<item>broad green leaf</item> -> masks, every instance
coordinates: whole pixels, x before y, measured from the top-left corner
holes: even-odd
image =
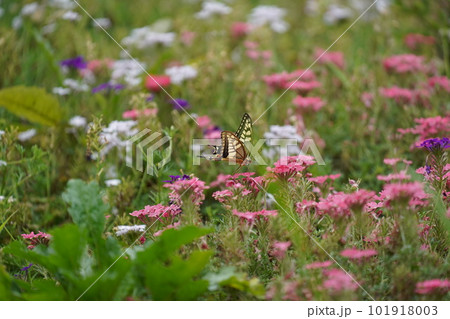
[[[68,210],[73,220],[82,230],[86,230],[89,234],[89,238],[96,242],[101,236],[103,232],[105,223],[105,213],[108,211],[109,207],[103,202],[100,187],[96,182],[87,183],[81,180],[75,179],[69,181],[66,189],[62,196],[64,201],[70,205],[69,210]]]
[[[9,111],[17,116],[25,118],[31,122],[32,122],[48,126],[56,126],[61,121],[62,113],[58,100],[41,88],[36,87],[14,86],[16,87],[11,87],[0,90],[0,106],[4,107]]]

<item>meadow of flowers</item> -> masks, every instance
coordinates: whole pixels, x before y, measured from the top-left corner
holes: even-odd
[[[278,0],[172,0],[96,1],[48,0],[34,1],[0,0],[0,300],[450,300],[450,165],[447,158],[450,145],[450,34],[447,1],[391,0]],[[244,112],[253,118],[253,143],[266,138],[258,154],[266,164],[256,161],[239,170],[223,161],[210,161],[195,156],[194,138],[215,141],[223,130],[235,131]],[[151,162],[143,148],[127,154],[127,140],[147,129],[169,139],[168,145],[157,149]],[[135,158],[141,156],[145,170],[136,169]],[[295,141],[282,152],[279,141]],[[145,166],[151,165],[152,174],[147,174]]]

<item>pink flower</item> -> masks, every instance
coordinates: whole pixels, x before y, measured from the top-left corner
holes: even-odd
[[[291,243],[290,241],[284,242],[280,242],[276,241],[273,245],[273,249],[271,253],[271,255],[277,258],[282,259],[285,255],[286,252],[291,245]]]
[[[196,34],[195,32],[189,31],[183,31],[181,34],[181,35],[180,39],[183,44],[187,46],[190,46],[195,38]]]
[[[305,269],[313,269],[326,268],[332,265],[333,263],[332,261],[328,260],[329,261],[319,262],[314,262],[310,264],[305,265]]]
[[[404,54],[402,55],[395,55],[385,59],[383,62],[383,66],[387,71],[401,74],[406,73],[424,72],[427,71],[427,67],[424,64],[424,56],[419,56],[412,54]]]
[[[183,202],[181,197],[193,203],[197,206],[201,205],[202,201],[205,199],[204,190],[209,188],[209,186],[206,186],[204,181],[202,181],[195,177],[188,180],[178,180],[174,182],[164,184],[164,187],[168,188],[172,191],[169,195],[170,200],[179,206],[182,206]]]
[[[433,279],[421,282],[420,282],[416,284],[416,288],[415,292],[419,294],[429,294],[438,292],[443,294],[450,290],[450,281],[447,279]]]
[[[378,180],[388,182],[395,181],[410,180],[411,178],[411,176],[407,174],[406,175],[406,170],[403,170],[398,173],[393,173],[388,175],[382,176],[384,175],[378,175],[377,178]]]
[[[147,76],[146,80],[145,85],[147,89],[153,92],[158,92],[162,90],[162,88],[164,88],[168,87],[171,83],[170,77],[166,75],[154,75],[150,76]]]
[[[100,60],[96,59],[98,60],[92,60],[87,63],[87,69],[93,72],[101,71],[102,69],[106,69],[111,68],[114,63],[114,60],[110,59],[106,59]]]
[[[263,216],[265,220],[268,216],[277,216],[277,211],[275,210],[266,210],[264,209],[260,211],[254,212],[239,212],[235,209],[232,211],[233,215],[238,216],[241,220],[245,220],[250,224],[259,219]]]
[[[210,184],[211,187],[216,187],[222,185],[223,185],[230,179],[231,175],[227,175],[223,174],[220,173],[217,177],[215,181]]]
[[[421,200],[428,198],[428,195],[424,192],[422,183],[417,182],[413,182],[409,183],[393,183],[384,185],[384,189],[380,194],[381,199],[389,205],[393,201],[408,201],[410,205],[415,204],[419,204]]]
[[[315,74],[310,70],[297,70],[290,73],[285,72],[269,75],[263,76],[263,80],[265,81],[267,85],[274,89],[287,89],[294,81],[298,80],[297,83],[302,82],[299,84],[295,84],[292,89],[304,90],[308,91],[320,86],[319,82],[315,81]],[[313,84],[306,84],[310,82]]]
[[[317,81],[309,81],[311,82],[297,80],[299,81],[291,81],[284,84],[283,87],[285,89],[293,90],[303,94],[313,90],[317,88],[321,87],[321,83]]]
[[[364,104],[367,107],[371,107],[373,102],[374,96],[374,94],[370,92],[363,92],[361,96],[361,100]]]
[[[161,204],[157,204],[152,206],[148,205],[144,207],[144,209],[132,212],[130,215],[137,218],[144,223],[149,224],[153,224],[157,220],[164,218],[168,220],[172,220],[175,216],[181,213],[180,207],[176,205],[165,206]]]
[[[350,248],[352,249],[346,249],[341,252],[341,256],[351,259],[362,259],[370,257],[377,255],[377,253],[375,250],[371,249],[363,250],[359,250],[355,248]]]
[[[40,244],[42,244],[46,246],[48,246],[51,235],[40,231],[36,234],[33,233],[35,232],[32,232],[28,234],[21,234],[22,238],[27,239],[30,243],[27,248],[32,250],[36,246]]]
[[[321,109],[325,104],[325,102],[319,97],[303,97],[299,95],[291,102],[298,107],[296,108],[300,111],[313,111],[315,112]]]
[[[123,112],[122,117],[125,119],[137,119],[138,117],[145,116],[156,116],[158,109],[156,108],[150,108],[152,109],[147,109],[141,110],[135,109]]]
[[[419,44],[423,44],[428,46],[431,45],[435,44],[435,38],[431,36],[427,36],[420,34],[416,34],[410,33],[405,36],[404,41],[408,48],[412,50],[416,49],[419,45]]]
[[[394,166],[399,162],[402,160],[399,158],[386,158],[383,160],[384,164],[392,166]]]
[[[177,229],[181,224],[181,222],[176,222],[172,224],[171,224],[160,230],[154,233],[153,236],[156,237],[160,236],[165,230],[170,229],[175,229],[173,228]]]
[[[222,191],[217,191],[212,194],[212,197],[218,201],[222,203],[228,198],[226,197],[230,197],[234,194],[229,190],[224,190]]]
[[[206,115],[204,116],[200,116],[196,118],[196,120],[199,126],[204,129],[210,127],[212,124],[211,119]]]
[[[231,26],[231,34],[233,38],[240,38],[246,36],[250,31],[250,27],[247,23],[243,22],[234,22]]]
[[[404,104],[409,104],[415,101],[415,91],[408,89],[402,88],[396,87],[398,86],[394,86],[390,88],[381,88],[380,90],[380,94],[384,97],[395,100],[397,103]]]
[[[318,48],[320,49],[316,49],[314,57],[316,58],[314,59],[320,59],[317,61],[321,64],[327,64],[329,63],[334,64],[338,67],[342,69],[344,68],[344,56],[342,52],[335,52],[329,51],[327,52],[322,49]]]
[[[267,170],[274,173],[278,178],[286,179],[294,176],[301,172],[311,165],[315,164],[315,160],[312,156],[304,155],[297,156],[293,156],[283,157],[278,161],[274,163],[274,168],[268,167]]]
[[[348,274],[343,271],[339,269],[331,269],[329,270],[324,270],[324,273],[327,278],[328,279],[324,281],[323,286],[325,289],[330,290],[335,293],[339,293],[339,292],[347,290],[352,291],[357,290],[358,286]]]
[[[436,76],[428,79],[428,85],[431,87],[435,87],[433,88],[439,87],[443,89],[447,92],[450,92],[450,79],[444,76]]]

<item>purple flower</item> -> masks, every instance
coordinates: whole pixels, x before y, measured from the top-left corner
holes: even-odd
[[[77,56],[77,57],[69,59],[63,60],[60,62],[60,66],[65,67],[77,69],[84,69],[87,67],[87,63],[82,56]]]
[[[109,92],[113,90],[116,91],[122,90],[124,87],[124,85],[122,84],[113,84],[109,82],[105,82],[107,83],[103,83],[92,89],[92,93],[97,93],[103,91],[107,91]]]
[[[431,174],[431,166],[427,165],[426,166],[426,172],[428,175]]]
[[[442,138],[434,138],[428,139],[424,141],[420,144],[420,147],[428,149],[429,151],[433,151],[438,150],[445,149],[450,147],[450,139],[446,137]]]
[[[172,104],[172,105],[174,109],[179,110],[186,109],[190,108],[190,105],[187,100],[177,98],[169,102]]]
[[[155,95],[151,94],[146,98],[146,102],[150,102],[153,101],[154,97],[154,96]]]
[[[170,175],[168,176],[172,179],[170,180],[163,181],[164,183],[168,183],[172,184],[172,183],[177,181],[180,180],[189,180],[191,179],[189,175],[183,174],[185,175],[179,176],[181,175]]]
[[[33,265],[31,262],[29,265],[21,269],[21,271],[25,271],[28,272],[28,271],[31,267]]]

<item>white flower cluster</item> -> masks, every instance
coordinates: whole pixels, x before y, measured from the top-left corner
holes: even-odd
[[[274,126],[270,126],[270,130],[263,135],[266,140],[266,144],[269,148],[263,150],[263,155],[272,160],[276,160],[284,156],[298,155],[302,154],[299,144],[303,142],[303,137],[298,134],[295,127],[290,125],[281,126],[277,125],[272,125]]]
[[[61,18],[64,20],[73,21],[79,21],[81,19],[81,15],[74,11],[69,10],[64,13]]]
[[[145,27],[133,29],[130,35],[122,39],[122,44],[128,47],[133,47],[139,49],[143,49],[154,46],[158,44],[161,44],[165,46],[170,46],[175,39],[175,33],[171,32],[167,32],[163,33],[154,31],[150,26],[145,26]]]
[[[72,91],[81,92],[85,92],[89,90],[89,86],[85,83],[82,81],[77,80],[69,78],[65,79],[64,78],[63,84],[64,86]]]
[[[83,128],[86,126],[87,122],[86,118],[77,115],[77,116],[72,117],[69,121],[69,125],[76,128]]]
[[[248,22],[251,26],[255,27],[259,27],[268,24],[273,31],[278,33],[282,33],[286,32],[289,28],[289,24],[283,19],[287,13],[285,9],[276,6],[262,5],[254,8],[251,12],[248,17]]]
[[[232,9],[228,6],[220,2],[214,1],[206,1],[202,3],[202,7],[201,11],[197,12],[194,16],[198,19],[208,19],[215,15],[226,15],[232,12]]]
[[[49,6],[61,9],[70,10],[75,8],[76,6],[75,2],[72,1],[74,0],[50,0],[49,2]]]
[[[100,133],[99,140],[101,143],[106,144],[102,150],[100,155],[103,156],[110,152],[114,148],[116,147],[120,149],[125,147],[127,143],[128,138],[138,133],[138,129],[132,128],[138,123],[135,121],[130,121],[112,121],[109,126],[103,129],[102,133]]]
[[[349,19],[349,18],[353,16],[353,12],[350,8],[337,5],[338,4],[331,4],[328,8],[328,10],[324,13],[323,18],[325,24],[329,25],[333,25],[343,20]]]
[[[116,232],[116,236],[121,236],[129,232],[144,232],[146,227],[146,225],[134,225],[130,226],[124,225],[120,225],[116,227],[117,231]]]
[[[111,20],[109,18],[103,17],[105,18],[96,18],[95,21],[96,21],[95,23],[93,20],[92,25],[97,28],[109,29],[111,26]]]
[[[16,201],[16,200],[13,196],[9,196],[11,197],[8,197],[8,201],[6,202],[11,203]],[[0,202],[4,201],[6,198],[5,196],[1,195],[0,196]]]
[[[28,140],[35,136],[37,132],[36,129],[30,129],[25,131],[24,131],[18,134],[18,139],[23,142]]]
[[[120,60],[116,60],[113,64],[111,70],[111,78],[113,83],[118,83],[122,79],[131,87],[138,86],[141,82],[141,76],[144,71],[145,66],[146,65],[140,62],[137,62],[131,59],[124,59]]]
[[[171,83],[176,84],[180,84],[185,80],[189,79],[194,78],[197,76],[198,72],[194,67],[187,65],[183,66],[176,66],[168,68],[165,70],[165,74],[169,76],[171,80]]]

